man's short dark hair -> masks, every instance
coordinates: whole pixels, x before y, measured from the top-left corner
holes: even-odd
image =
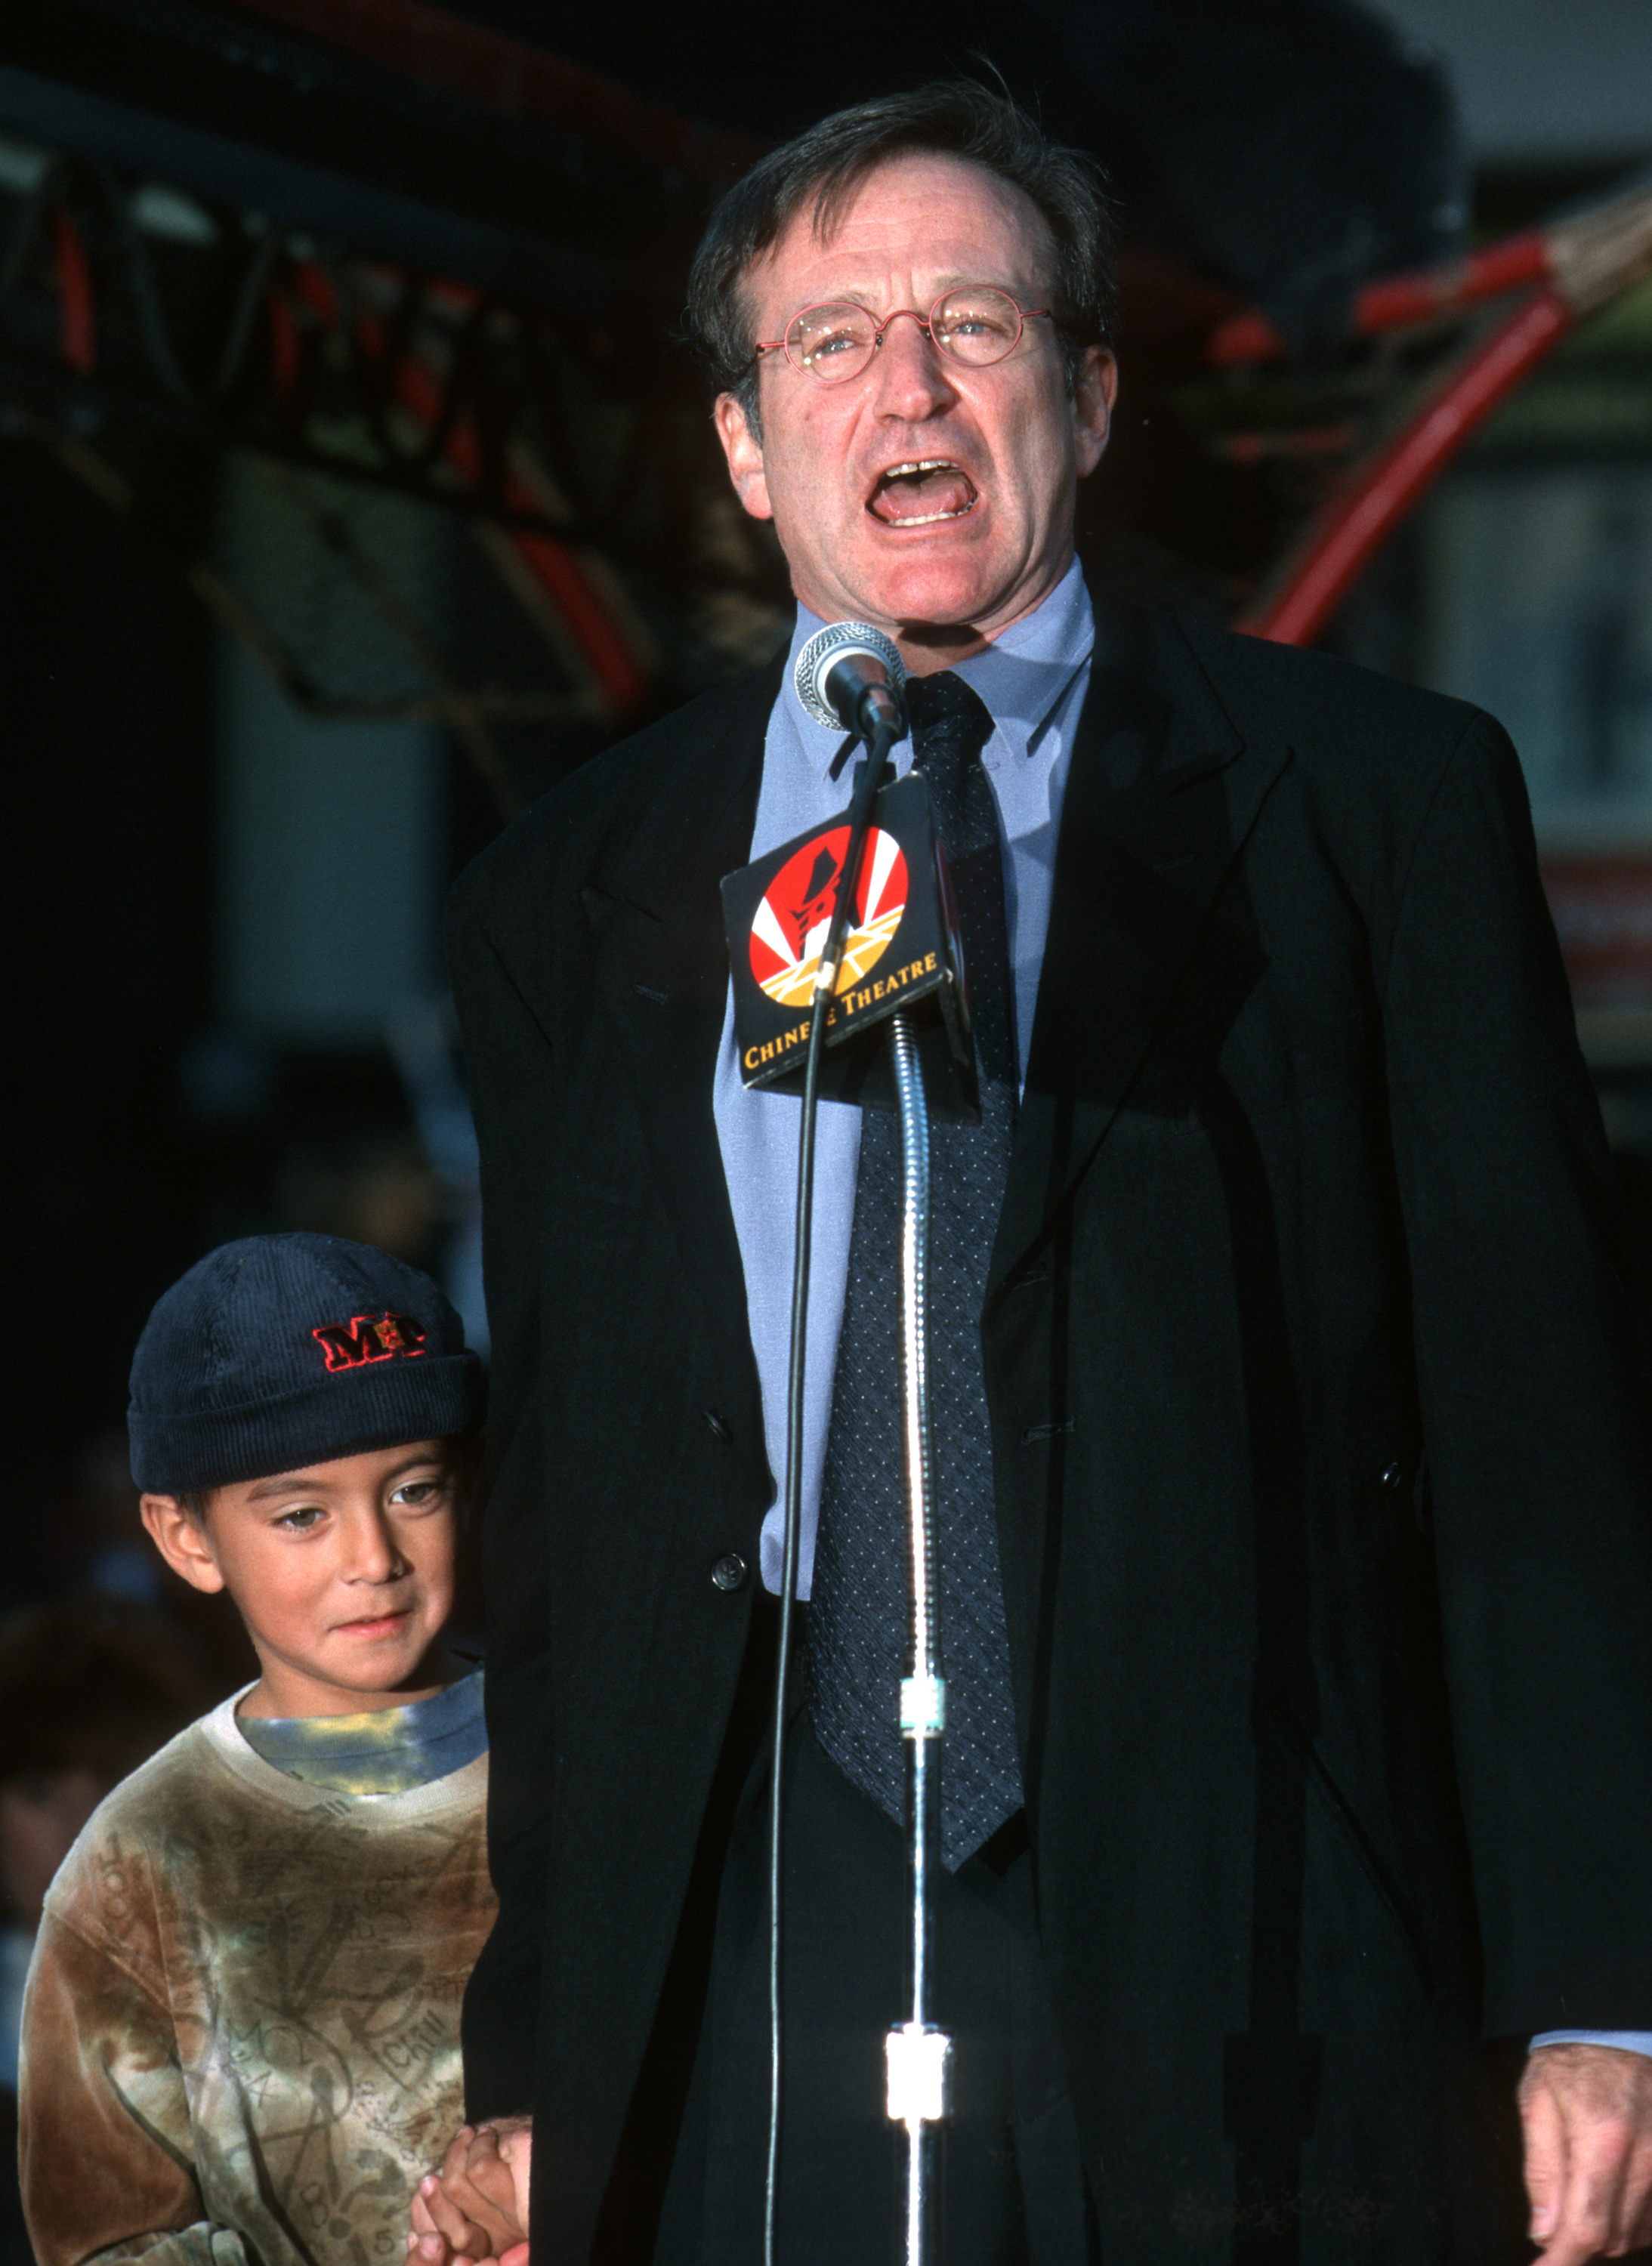
[[[913,154],[940,154],[972,162],[1021,191],[1042,214],[1051,237],[1054,271],[1046,281],[1071,378],[1083,348],[1110,340],[1115,316],[1111,214],[1102,169],[1085,153],[1051,142],[1020,106],[976,82],[961,78],[937,82],[839,111],[767,155],[727,193],[711,216],[690,274],[685,329],[719,391],[733,392],[756,428],[757,376],[746,280],[750,268],[808,203],[816,230],[827,231],[866,175],[888,160]]]

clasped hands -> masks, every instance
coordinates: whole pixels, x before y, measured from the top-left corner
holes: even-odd
[[[496,2260],[499,2266],[527,2266],[532,2119],[518,2116],[463,2127],[449,2146],[439,2170],[421,2180],[413,2199],[406,2266],[460,2266],[463,2261]]]
[[[1652,2243],[1652,2059],[1635,2053],[1589,2044],[1541,2047],[1530,2057],[1519,2088],[1531,2237],[1544,2253],[1544,2266],[1583,2266],[1593,2258],[1622,2256]],[[413,2199],[407,2266],[458,2266],[461,2261],[498,2260],[498,2266],[528,2266],[527,2237],[532,2129],[530,2117],[514,2117],[462,2130],[448,2150],[439,2172],[422,2180]]]

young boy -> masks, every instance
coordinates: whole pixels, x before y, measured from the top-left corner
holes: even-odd
[[[428,1277],[378,1252],[331,1236],[286,1233],[227,1244],[193,1268],[155,1307],[135,1356],[128,1429],[146,1527],[167,1562],[200,1590],[227,1589],[244,1617],[262,1670],[257,1682],[191,1727],[115,1790],[94,1814],[48,1891],[26,2002],[20,2116],[25,2209],[40,2266],[139,2256],[153,2266],[392,2266],[402,2258],[412,2191],[462,2116],[458,2028],[460,1993],[494,1913],[484,1847],[485,1748],[479,1679],[443,1651],[457,1531],[481,1407],[480,1368],[449,1304]]]

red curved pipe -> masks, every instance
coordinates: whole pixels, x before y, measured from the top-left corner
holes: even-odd
[[[1451,459],[1574,325],[1574,314],[1557,291],[1546,288],[1534,294],[1446,375],[1396,437],[1333,494],[1272,586],[1233,625],[1249,633],[1289,645],[1306,645],[1318,634],[1378,548]]]

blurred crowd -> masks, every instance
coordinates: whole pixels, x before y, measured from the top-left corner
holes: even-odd
[[[151,1603],[91,1589],[12,1611],[0,1624],[0,2266],[32,2266],[18,2190],[16,2137],[18,2029],[24,1980],[47,1887],[93,1809],[117,1783],[244,1678],[235,1641],[245,1639],[228,1617],[187,1617],[171,1597]]]

